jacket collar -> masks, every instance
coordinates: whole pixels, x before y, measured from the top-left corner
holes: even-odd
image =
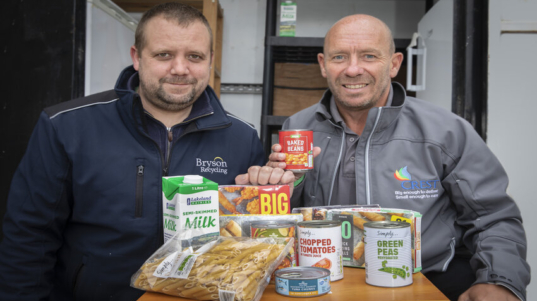
[[[204,103],[196,104],[196,118],[191,114],[187,119],[198,118],[193,121],[197,130],[207,130],[231,126],[231,122],[212,88],[208,85],[202,96],[195,103],[195,104],[200,100]],[[118,78],[115,88],[116,93],[119,97],[121,102],[127,106],[131,106],[132,115],[137,124],[143,124],[143,114],[144,112],[139,95],[134,89],[139,83],[138,73],[131,65],[123,70]]]
[[[375,131],[381,131],[388,127],[392,123],[396,120],[406,101],[406,92],[402,85],[396,82],[392,82],[393,96],[391,106],[382,108],[376,107],[372,108],[368,113],[368,116],[366,126],[362,135],[366,134],[367,131],[371,129],[375,121],[379,111],[379,109],[382,109],[382,114]],[[330,110],[330,100],[332,96],[331,90],[327,89],[323,95],[316,110],[316,114],[320,116],[322,119],[329,120],[333,123],[335,122]]]

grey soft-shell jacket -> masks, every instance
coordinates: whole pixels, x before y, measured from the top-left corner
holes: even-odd
[[[355,156],[357,204],[379,204],[383,207],[411,209],[422,213],[422,258],[423,272],[446,270],[457,249],[466,247],[473,255],[469,261],[477,276],[477,283],[494,283],[505,286],[525,301],[526,287],[530,280],[530,268],[526,261],[526,240],[519,209],[515,203],[506,193],[508,182],[507,175],[499,162],[468,122],[446,110],[419,99],[407,97],[404,89],[400,84],[393,83],[393,104],[389,107],[375,107],[369,111],[365,128],[359,140]],[[314,160],[314,169],[306,174],[304,180],[295,189],[292,200],[292,206],[322,206],[338,203],[331,198],[335,179],[342,159],[345,142],[345,132],[333,119],[329,112],[331,93],[328,89],[319,103],[290,117],[283,125],[283,129],[311,129],[314,133],[314,145],[321,147],[322,153]]]

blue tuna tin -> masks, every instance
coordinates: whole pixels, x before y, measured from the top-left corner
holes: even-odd
[[[314,267],[291,267],[278,270],[274,272],[275,280],[276,292],[282,295],[292,297],[313,297],[326,294],[331,291],[330,280],[330,270],[324,268]]]

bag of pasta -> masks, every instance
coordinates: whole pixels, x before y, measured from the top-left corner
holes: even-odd
[[[289,252],[293,245],[294,238],[261,238],[233,237],[221,237],[196,249],[195,243],[190,239],[184,239],[179,235],[175,235],[149,258],[140,269],[131,277],[131,286],[139,289],[192,299],[203,300],[248,301],[254,300],[258,301],[267,285],[274,270]]]

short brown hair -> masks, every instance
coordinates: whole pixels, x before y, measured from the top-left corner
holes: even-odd
[[[207,20],[203,14],[197,9],[191,6],[175,2],[169,2],[154,6],[143,14],[141,19],[136,29],[135,36],[135,46],[140,56],[142,51],[142,50],[146,45],[146,40],[144,36],[144,30],[148,21],[156,17],[162,16],[166,21],[174,21],[181,26],[186,27],[194,22],[199,21],[205,25],[209,33],[210,41],[210,51],[213,52],[213,33]]]

